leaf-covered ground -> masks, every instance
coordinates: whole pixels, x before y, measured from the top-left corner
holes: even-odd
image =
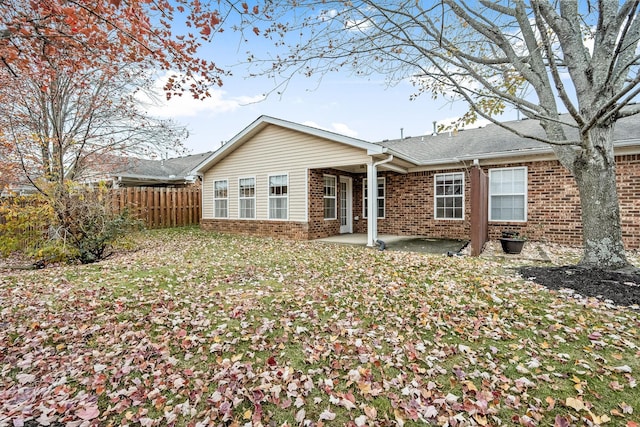
[[[640,415],[640,313],[593,299],[577,299],[524,280],[497,261],[400,252],[383,252],[357,247],[226,236],[185,229],[147,233],[140,238],[141,250],[126,252],[100,264],[49,268],[35,271],[5,270],[0,278],[0,426],[40,425],[95,426],[323,425],[576,426],[592,425],[637,426]]]

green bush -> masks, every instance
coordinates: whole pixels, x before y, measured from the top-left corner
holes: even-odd
[[[0,199],[0,254],[6,256],[15,252],[22,252],[37,259],[54,258],[58,260],[66,257],[57,249],[51,248],[48,242],[49,229],[55,221],[55,215],[51,205],[44,196],[39,194],[31,196],[19,196]]]
[[[111,209],[108,189],[101,187],[95,189],[68,184],[63,188],[57,188],[48,193],[2,201],[0,205],[0,225],[0,252],[5,256],[18,250],[40,262],[77,261],[84,264],[99,261],[111,255],[113,243],[119,238],[134,230],[141,228],[141,223],[131,217],[127,211],[116,213]]]

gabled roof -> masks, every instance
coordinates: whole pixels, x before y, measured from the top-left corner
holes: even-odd
[[[484,127],[466,130],[392,140],[386,140],[373,143],[305,125],[263,115],[257,119],[216,151],[203,158],[201,162],[194,167],[193,173],[202,173],[234,151],[268,126],[274,125],[354,147],[366,150],[368,155],[389,154],[417,166],[441,165],[473,160],[511,158],[535,155],[553,155],[551,145],[528,138],[523,138],[495,124],[490,124]],[[640,148],[640,116],[632,116],[618,120],[614,132],[614,143],[617,148],[634,146]],[[504,123],[523,134],[544,138],[545,134],[538,121],[526,119]],[[568,138],[579,139],[575,127],[565,126],[565,131]],[[561,118],[568,121],[570,116],[566,115]]]
[[[165,182],[167,183],[180,182],[190,179],[194,168],[213,152],[208,152],[174,158],[159,160],[154,160],[133,158],[129,158],[115,170],[109,174],[121,180],[152,182]]]
[[[492,159],[532,155],[551,154],[552,150],[551,145],[527,138],[522,138],[507,130],[495,124],[490,124],[485,127],[465,130],[457,132],[420,136],[379,142],[379,144],[401,155],[412,158],[416,164],[425,166],[477,159]],[[618,120],[614,132],[614,142],[616,147],[631,146],[640,146],[640,120],[637,115]],[[525,119],[505,123],[523,134],[544,137],[544,132],[538,121]],[[576,129],[567,126],[565,130],[568,138],[578,138]]]
[[[264,115],[262,115],[221,147],[210,155],[194,168],[194,173],[202,173],[234,151],[258,133],[270,125],[275,125],[287,129],[299,132],[346,145],[367,150],[367,153],[371,155],[386,153],[386,148],[381,145],[372,143],[359,139],[350,137],[310,126],[296,123]]]

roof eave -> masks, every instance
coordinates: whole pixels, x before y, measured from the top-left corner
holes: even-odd
[[[458,163],[466,161],[500,159],[526,157],[538,156],[554,154],[552,147],[548,144],[547,146],[541,147],[501,152],[495,152],[475,154],[463,155],[450,158],[437,159],[432,161],[422,162],[416,163],[420,166],[433,166],[437,165]],[[637,147],[640,152],[640,139],[631,139],[622,141],[614,142],[614,150],[624,148]]]

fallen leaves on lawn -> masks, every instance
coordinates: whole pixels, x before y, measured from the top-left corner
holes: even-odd
[[[31,421],[46,425],[58,422],[69,426],[126,425],[158,426],[261,425],[316,425],[385,426],[418,423],[455,426],[520,425],[524,426],[637,425],[638,399],[636,376],[640,368],[639,313],[611,307],[593,299],[577,299],[521,280],[495,261],[397,252],[380,252],[363,248],[217,235],[187,229],[146,233],[143,248],[96,265],[7,272],[0,279],[0,426],[15,426]]]

